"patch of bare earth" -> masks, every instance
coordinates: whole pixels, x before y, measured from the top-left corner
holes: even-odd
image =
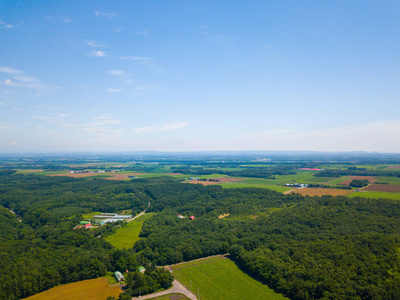
[[[212,185],[222,183],[239,181],[246,180],[242,178],[241,178],[221,177],[219,178],[213,178],[212,177],[211,182],[209,178],[207,181],[198,180],[188,181],[189,183],[196,184],[208,185]]]
[[[224,213],[226,214],[222,214],[217,218],[221,219],[226,217],[230,215],[230,213]]]
[[[378,180],[374,177],[370,176],[347,176],[352,179],[349,179],[338,184],[340,185],[344,185],[349,186],[349,185],[354,179],[361,180],[368,180],[370,184],[374,183]]]
[[[339,196],[343,196],[352,193],[352,190],[335,189],[321,188],[305,188],[294,191],[293,192],[304,196],[320,196],[324,195]]]
[[[372,191],[385,192],[400,193],[400,186],[394,185],[371,185],[363,189],[363,191]]]

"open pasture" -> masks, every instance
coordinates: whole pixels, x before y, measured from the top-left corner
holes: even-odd
[[[173,271],[174,276],[197,295],[200,294],[200,298],[204,300],[216,300],[214,299],[225,300],[261,299],[280,300],[287,299],[282,295],[277,293],[266,285],[256,280],[240,270],[232,260],[228,259],[224,259],[222,255],[220,259],[213,257],[209,259],[205,259],[177,265],[173,266]]]
[[[76,282],[59,286],[38,294],[30,297],[26,298],[26,300],[105,300],[108,296],[112,296],[117,298],[122,291],[119,286],[110,286],[107,278],[105,277],[95,279]]]
[[[136,241],[140,240],[139,236],[143,223],[154,215],[154,213],[149,213],[141,216],[135,219],[130,222],[125,226],[118,229],[115,233],[111,235],[106,237],[105,240],[109,242],[114,246],[119,249],[125,249],[132,248]]]
[[[352,193],[352,190],[339,189],[319,188],[303,188],[297,190],[293,192],[304,196],[320,196],[324,195],[339,196],[343,196]]]
[[[233,182],[231,183],[225,183],[217,184],[225,188],[247,188],[251,187],[258,188],[263,188],[273,190],[279,192],[283,192],[293,189],[289,187],[279,186],[267,185],[255,184],[237,183]]]

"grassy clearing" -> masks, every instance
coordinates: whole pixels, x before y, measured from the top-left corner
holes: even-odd
[[[91,219],[96,215],[98,215],[102,213],[100,212],[92,212],[90,213],[84,214],[81,216],[85,219]]]
[[[254,279],[239,269],[234,262],[228,259],[210,261],[209,263],[207,260],[199,261],[197,265],[173,271],[174,275],[185,285],[197,295],[199,290],[201,300],[213,300],[217,299],[222,300],[263,299],[275,300],[288,299],[283,296],[275,292],[266,285]]]
[[[259,188],[263,188],[273,190],[279,192],[284,192],[289,190],[292,189],[292,188],[280,186],[266,185],[256,184],[249,184],[237,183],[233,182],[231,183],[225,183],[217,184],[225,188],[245,188],[250,187]]]
[[[89,299],[94,300],[105,300],[108,296],[112,296],[117,298],[122,291],[119,286],[110,286],[107,278],[105,277],[95,279],[76,282],[59,286],[38,294],[25,299],[28,300],[85,300]]]
[[[139,237],[140,231],[145,221],[150,218],[155,214],[153,213],[149,213],[143,215],[136,219],[130,222],[124,227],[118,229],[115,233],[111,235],[106,237],[105,240],[109,242],[114,246],[119,249],[125,249],[132,248],[136,241],[140,239]]]
[[[400,200],[400,193],[382,192],[368,191],[370,192],[354,192],[346,196],[349,197],[356,197],[371,198],[378,199],[382,198],[385,199]]]

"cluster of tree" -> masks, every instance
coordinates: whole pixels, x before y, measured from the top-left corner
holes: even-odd
[[[223,189],[218,186],[208,186],[181,184],[171,178],[138,179],[127,182],[110,181],[99,179],[93,180],[13,174],[0,175],[0,204],[16,213],[22,222],[4,208],[0,208],[0,299],[20,299],[50,288],[56,285],[105,275],[107,271],[124,270],[135,270],[140,265],[146,265],[145,275],[133,271],[127,278],[127,289],[119,298],[123,299],[169,286],[172,280],[169,273],[153,266],[169,264],[216,254],[230,252],[232,257],[243,269],[295,299],[396,299],[400,290],[400,263],[397,250],[400,245],[400,207],[396,201],[323,196],[314,198],[297,195],[287,195],[264,189],[249,188],[241,189]],[[149,210],[158,213],[145,222],[141,234],[143,238],[136,243],[133,249],[117,250],[97,235],[113,230],[105,227],[103,231],[72,230],[73,226],[82,219],[81,214],[91,211],[116,212],[126,209],[132,209],[134,213],[145,209],[150,201]],[[178,213],[184,216],[195,215],[195,220],[177,218]],[[224,219],[218,216],[229,213]]]
[[[354,179],[349,183],[350,188],[351,187],[360,188],[368,185],[369,183],[369,181],[368,180]]]

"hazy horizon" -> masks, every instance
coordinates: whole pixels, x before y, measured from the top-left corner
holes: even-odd
[[[109,2],[98,1],[47,3],[5,0],[0,6],[0,153],[56,153],[158,151],[162,152],[235,151],[311,151],[338,152],[359,151],[389,153],[400,153],[400,83],[400,38],[398,34],[400,6],[399,1],[233,1],[225,2],[179,1],[146,2],[128,1]]]

